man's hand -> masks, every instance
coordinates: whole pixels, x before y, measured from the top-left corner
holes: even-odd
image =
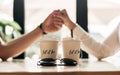
[[[42,25],[43,31],[46,33],[50,33],[55,32],[61,29],[62,27],[63,22],[62,21],[61,19],[56,17],[56,14],[57,16],[60,12],[60,10],[56,10],[52,12],[45,20]]]

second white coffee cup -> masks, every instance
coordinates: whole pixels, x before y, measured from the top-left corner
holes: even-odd
[[[77,61],[78,62],[79,62],[80,56],[80,41],[72,38],[64,38],[62,42],[63,52],[63,58],[69,58]]]

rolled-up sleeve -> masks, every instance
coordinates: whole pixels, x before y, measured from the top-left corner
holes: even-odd
[[[75,38],[80,40],[81,42],[81,47],[84,51],[93,55],[99,59],[107,57],[112,55],[116,53],[118,50],[120,44],[119,43],[119,36],[118,31],[119,33],[118,29],[119,31],[119,27],[116,27],[116,28],[109,37],[104,40],[103,42],[99,42],[94,39],[85,31],[79,26],[78,26],[73,30],[74,38]]]

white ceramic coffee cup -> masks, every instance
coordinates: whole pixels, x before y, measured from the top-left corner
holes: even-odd
[[[72,38],[64,38],[62,42],[63,52],[63,58],[69,58],[77,61],[78,62],[79,62],[80,56],[80,41]]]
[[[58,45],[58,40],[53,38],[44,38],[46,39],[41,39],[40,44],[40,58],[42,59],[46,58],[50,58],[57,59]]]

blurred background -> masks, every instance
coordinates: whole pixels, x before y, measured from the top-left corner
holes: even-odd
[[[59,9],[67,9],[69,15],[73,22],[77,23],[78,18],[76,15],[76,13],[82,15],[83,15],[83,17],[80,17],[84,19],[84,10],[83,13],[78,13],[77,11],[79,10],[77,9],[78,7],[88,9],[86,10],[87,14],[85,15],[87,18],[86,17],[87,24],[86,22],[87,28],[89,30],[87,30],[94,39],[101,42],[110,35],[115,28],[115,27],[119,25],[120,19],[120,0],[6,0],[0,0],[0,19],[1,21],[6,20],[11,22],[15,21],[17,22],[18,20],[18,24],[20,24],[23,32],[14,34],[14,38],[17,38],[23,34],[25,34],[31,31],[35,28],[42,22],[43,22],[46,17],[54,10]],[[25,57],[36,57],[40,55],[39,48],[39,40],[37,41],[27,49],[25,53],[24,52]],[[60,31],[53,34],[49,34],[49,35],[43,37],[50,37],[57,38],[60,40],[65,37],[70,37],[70,32],[68,28],[64,26]],[[14,3],[15,3],[14,1],[18,2],[17,4],[23,4],[24,7],[19,7],[24,9],[22,11],[21,13],[21,9],[17,8]],[[13,31],[11,27],[8,26],[6,30],[8,30],[5,32],[9,35],[12,34],[13,37],[12,31]],[[19,20],[19,16],[18,15],[18,19],[14,18],[17,16],[14,14],[20,15],[24,13],[22,21],[23,20],[25,20],[21,23]],[[59,45],[59,53],[62,53],[61,47]],[[114,56],[120,57],[120,53],[118,53]],[[95,58],[91,55],[89,55],[89,58],[93,59]],[[81,2],[83,2],[83,4],[76,3],[80,1]],[[86,6],[87,4],[87,7],[85,8],[84,4],[84,1]],[[20,2],[22,1],[22,3],[18,3]],[[16,8],[16,13],[15,11]],[[20,29],[19,26],[18,28]],[[10,32],[12,33],[8,33],[9,32]],[[8,41],[10,41],[9,39]]]

